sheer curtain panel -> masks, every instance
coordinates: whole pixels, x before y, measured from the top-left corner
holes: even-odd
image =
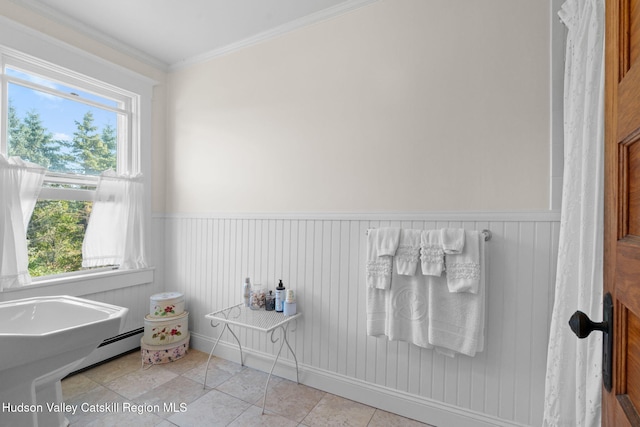
[[[141,174],[133,177],[117,175],[112,171],[106,171],[100,177],[83,244],[83,267],[97,267],[111,265],[118,265],[122,269],[134,269],[147,267],[144,231],[144,186]]]
[[[44,168],[16,157],[7,158],[0,154],[0,237],[1,244],[0,265],[0,290],[28,285],[32,282],[28,270],[28,255],[26,235],[26,231],[42,185],[45,172]]]
[[[601,357],[602,353],[601,334],[593,334],[586,339],[577,339],[568,326],[569,317],[577,310],[583,311],[592,319],[602,319],[603,217],[604,115],[604,0],[566,0],[558,14],[568,29],[566,51],[564,93],[564,177],[556,285],[548,351],[545,391],[544,426],[563,427],[599,426],[601,422]]]

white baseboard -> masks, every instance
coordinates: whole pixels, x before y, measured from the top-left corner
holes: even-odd
[[[329,372],[311,366],[299,364],[299,382],[305,385],[355,401],[438,427],[527,427],[526,425],[506,420],[435,401],[374,384]],[[268,373],[273,363],[273,356],[247,348],[243,348],[244,365]],[[240,363],[240,352],[236,345],[220,341],[214,354],[219,357],[236,363]],[[293,360],[279,359],[273,374],[289,380],[296,381],[295,364]],[[192,332],[190,344],[192,348],[206,353],[210,352],[215,341],[209,337]]]

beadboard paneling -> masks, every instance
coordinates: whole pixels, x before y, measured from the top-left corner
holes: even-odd
[[[164,273],[165,289],[184,292],[190,314],[190,329],[196,338],[218,336],[204,318],[205,314],[240,302],[245,276],[271,289],[282,279],[286,287],[296,290],[298,307],[303,316],[290,340],[302,368],[343,380],[368,385],[381,392],[398,393],[427,406],[451,408],[451,426],[457,417],[487,417],[502,425],[541,425],[547,345],[553,294],[560,215],[553,213],[458,213],[454,214],[392,215],[376,219],[375,215],[335,215],[241,216],[178,216],[165,218],[165,252]],[[366,229],[385,226],[427,229],[453,227],[493,231],[492,241],[487,242],[487,315],[485,351],[472,358],[461,356],[451,359],[404,342],[366,336],[364,260],[366,255]],[[277,349],[265,334],[240,329],[238,335],[244,348],[260,353],[274,354]],[[430,422],[428,412],[421,421]],[[283,357],[293,360],[287,350]]]

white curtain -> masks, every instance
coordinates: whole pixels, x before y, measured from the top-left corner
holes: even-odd
[[[26,231],[41,188],[45,172],[44,168],[35,164],[26,162],[16,157],[7,158],[0,154],[0,279],[0,290],[28,285],[32,282],[28,270],[28,257]]]
[[[144,198],[142,174],[132,177],[117,175],[112,171],[106,171],[101,175],[83,243],[83,267],[96,267],[108,265],[119,265],[121,269],[147,268],[147,261],[145,245]]]
[[[599,426],[601,410],[601,333],[594,333],[585,339],[579,339],[569,330],[568,319],[577,310],[583,311],[594,321],[602,321],[603,202],[604,90],[604,0],[566,0],[558,14],[568,29],[566,51],[564,93],[564,127],[565,161],[560,236],[555,294],[548,351],[545,393],[544,425],[556,427]]]

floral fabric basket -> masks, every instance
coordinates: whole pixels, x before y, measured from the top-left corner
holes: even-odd
[[[175,316],[163,319],[155,318],[149,315],[145,316],[144,323],[144,334],[143,339],[146,344],[151,345],[165,345],[177,342],[182,340],[188,332],[188,320],[189,312],[185,311],[179,316]]]
[[[150,296],[150,309],[149,316],[153,318],[165,318],[179,316],[184,312],[185,302],[184,294],[179,292],[164,292]]]
[[[188,331],[182,340],[170,344],[162,345],[149,345],[144,342],[144,339],[141,339],[141,346],[142,366],[149,365],[169,363],[178,360],[188,354],[190,335]]]

